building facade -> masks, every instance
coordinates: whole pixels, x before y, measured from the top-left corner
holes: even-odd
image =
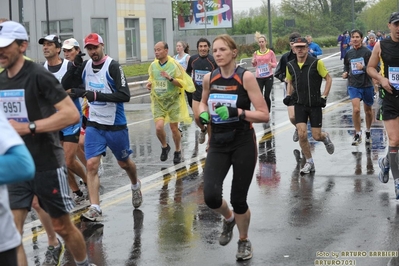
[[[92,32],[100,34],[104,39],[106,53],[122,64],[137,61],[150,61],[154,59],[153,47],[156,42],[165,40],[168,44],[173,44],[172,1],[167,0],[43,0],[0,0],[0,18],[7,18],[24,24],[29,34],[30,42],[27,56],[38,62],[45,62],[41,46],[37,43],[40,38],[49,34],[57,34],[62,41],[72,37],[76,39],[83,49],[83,41],[85,36]],[[169,52],[173,53],[173,49]]]

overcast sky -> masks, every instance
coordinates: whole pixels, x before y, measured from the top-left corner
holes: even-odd
[[[233,0],[233,7],[234,11],[242,11],[247,10],[251,8],[257,8],[263,5],[263,1],[267,4],[267,0],[237,0]],[[276,5],[280,4],[281,0],[270,0],[270,3]]]

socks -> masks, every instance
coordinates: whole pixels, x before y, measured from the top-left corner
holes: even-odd
[[[88,260],[87,255],[84,261],[75,261],[76,265],[79,266],[89,266],[90,265]]]
[[[311,163],[313,164],[314,162],[313,163],[313,158],[310,158],[306,160],[306,162]]]
[[[132,190],[136,190],[141,188],[141,184],[142,183],[138,182],[135,184],[131,184],[131,188]]]
[[[101,212],[100,206],[96,204],[91,204],[91,207],[93,207],[99,212]]]
[[[234,219],[234,213],[232,213],[231,217],[227,219],[225,219],[227,223],[228,222],[232,222]]]
[[[399,178],[399,174],[398,157],[398,151],[399,147],[394,147],[390,146],[389,149],[389,162],[391,170],[394,180],[398,179]]]

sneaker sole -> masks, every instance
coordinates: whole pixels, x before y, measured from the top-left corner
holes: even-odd
[[[241,261],[250,260],[253,256],[253,249],[251,246],[251,254],[248,256],[240,258],[242,257],[239,258],[237,256],[236,258],[237,261]]]

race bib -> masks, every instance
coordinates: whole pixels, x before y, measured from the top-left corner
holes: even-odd
[[[88,90],[98,92],[104,92],[105,88],[105,85],[103,83],[99,83],[91,82],[92,81],[88,82]],[[104,102],[94,101],[95,102],[91,102],[90,105],[99,105],[103,106],[107,104],[108,103]]]
[[[237,94],[224,94],[212,93],[211,95],[210,93],[208,100],[209,112],[213,123],[217,124],[234,122],[239,121],[239,118],[237,117],[228,118],[227,120],[222,120],[219,116],[215,111],[216,107],[215,106],[219,104],[228,106],[229,107],[236,107],[236,104],[238,96]]]
[[[202,82],[204,77],[208,72],[209,74],[209,71],[199,70],[195,70],[194,73],[194,80],[196,84],[201,85],[202,85]]]
[[[8,120],[12,119],[18,122],[29,122],[26,105],[25,100],[25,96],[24,98],[25,93],[24,89],[17,89],[15,90],[0,90],[0,102],[3,108],[5,115]]]
[[[391,84],[395,89],[395,90],[399,90],[399,67],[389,67],[388,70],[389,81]]]
[[[155,80],[154,87],[155,91],[158,93],[162,93],[167,91],[168,86],[167,82],[169,81],[163,80]]]
[[[262,64],[264,65],[257,66],[257,69],[259,77],[266,77],[270,75],[270,71],[269,66],[268,64]]]
[[[356,66],[357,63],[360,63],[362,66],[363,68],[365,65],[364,58],[358,58],[354,59],[351,59],[351,67],[352,73],[353,75],[357,75],[365,73],[363,69],[358,70]]]

